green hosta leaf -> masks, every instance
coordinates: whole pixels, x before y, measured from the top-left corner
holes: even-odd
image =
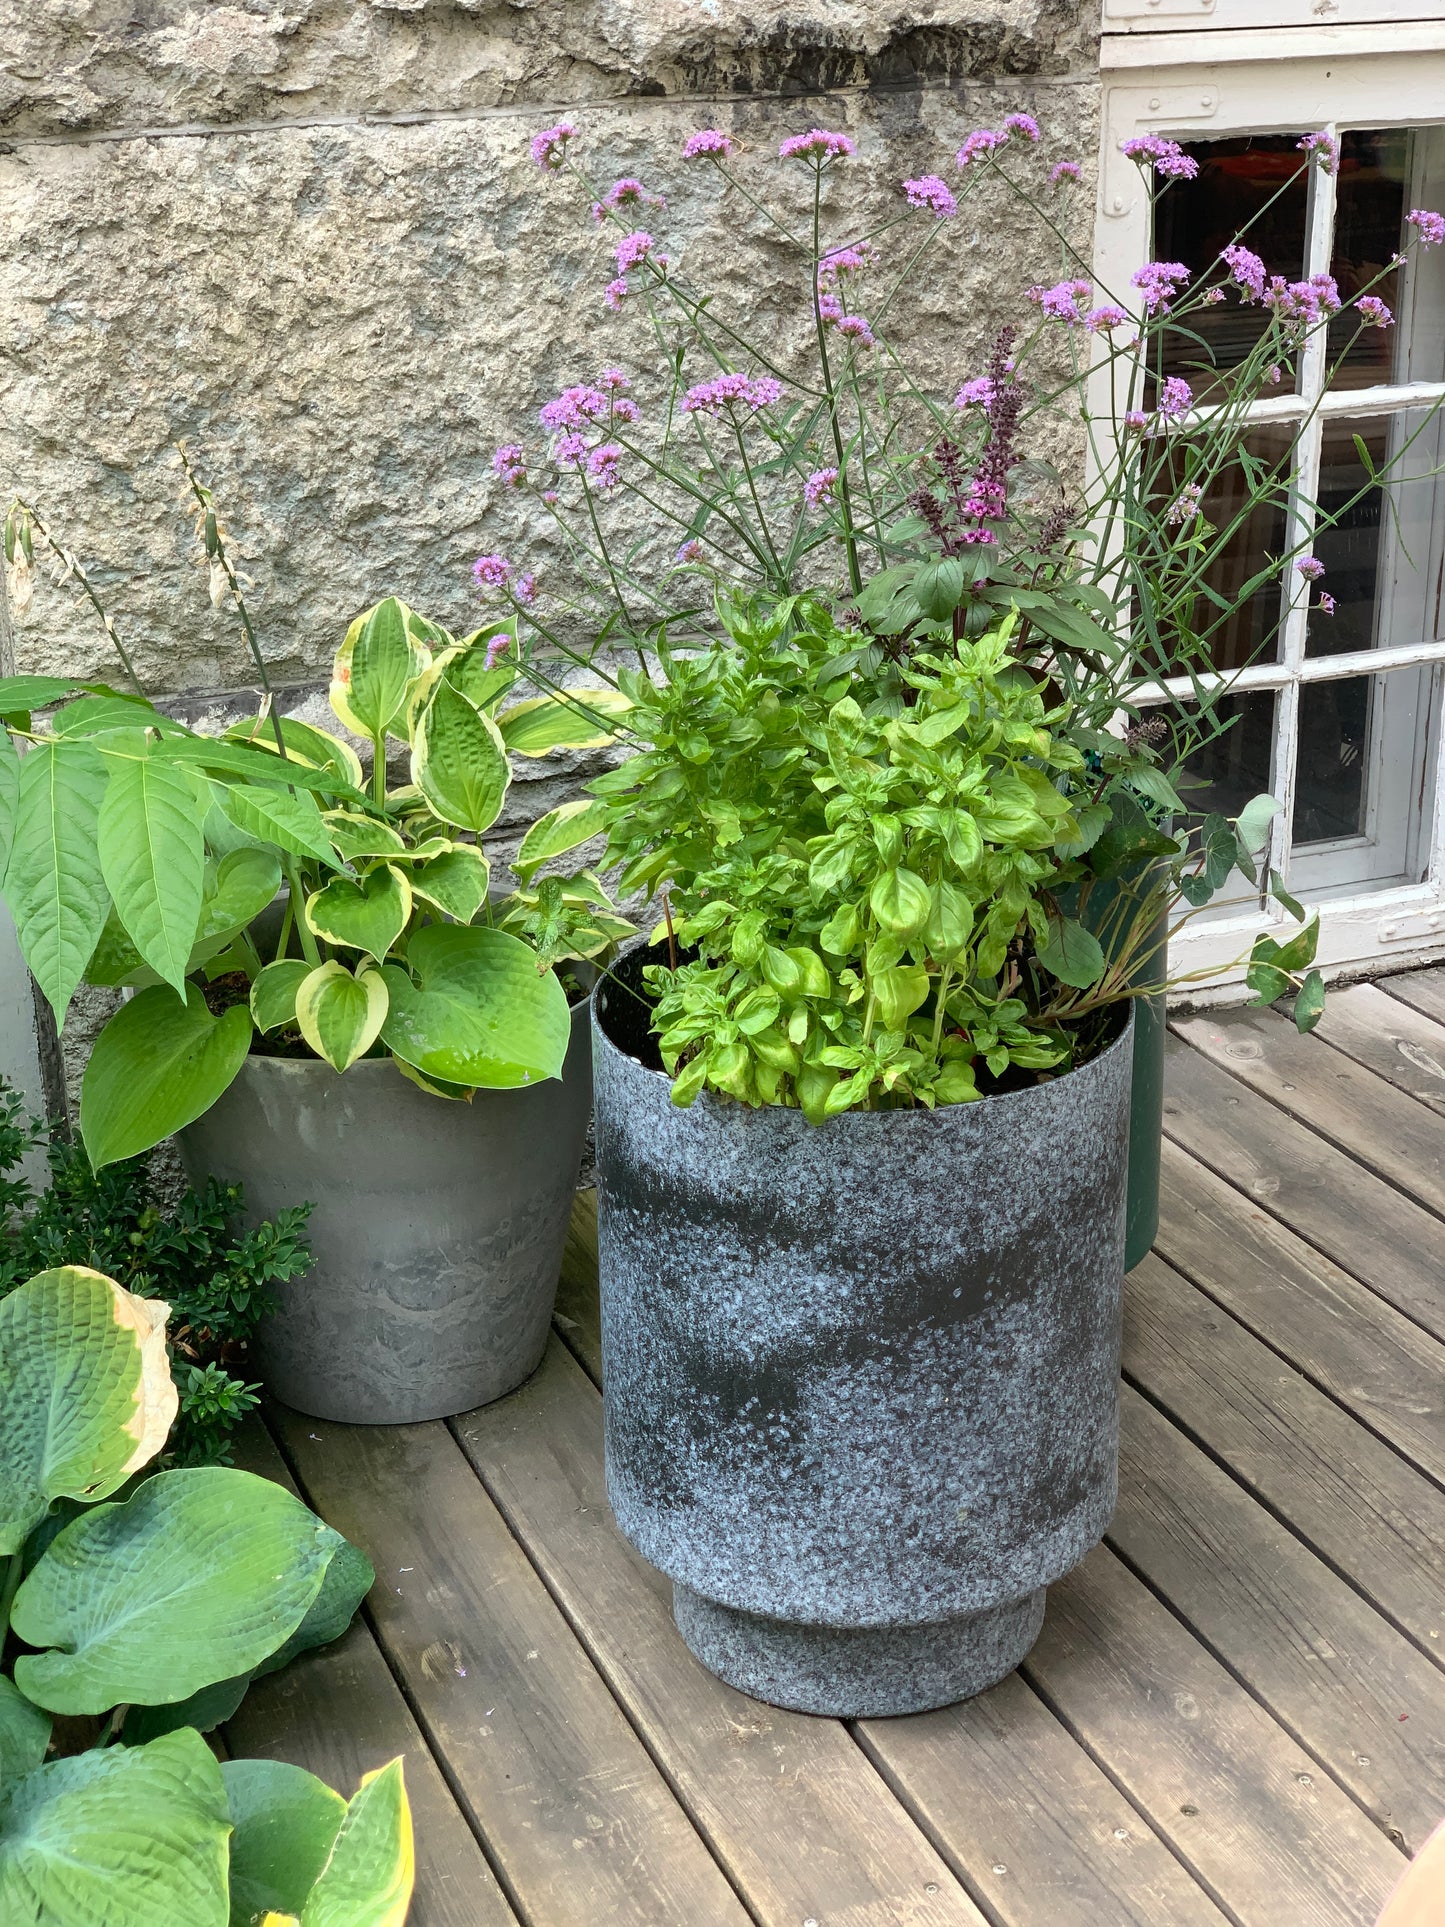
[[[97,825],[108,774],[106,762],[92,745],[79,739],[36,744],[20,761],[16,812],[4,882],[4,895],[12,913],[21,950],[62,1026],[66,1010],[100,937],[110,907],[97,848]]]
[[[138,1746],[183,1727],[191,1727],[202,1733],[210,1732],[235,1714],[248,1691],[253,1675],[247,1672],[207,1686],[183,1700],[163,1706],[132,1705],[125,1718],[122,1737],[127,1746]]]
[[[1038,962],[1061,983],[1078,988],[1090,988],[1105,974],[1106,962],[1098,938],[1076,920],[1060,916],[1050,916],[1047,941],[1037,951]]]
[[[608,805],[600,799],[581,798],[566,802],[537,820],[523,837],[513,868],[524,883],[545,863],[587,842],[605,830],[609,814]]]
[[[903,866],[886,872],[875,881],[870,892],[870,906],[880,925],[893,935],[906,939],[921,933],[928,921],[932,908],[932,894],[924,880]]]
[[[298,757],[320,770],[327,771],[360,790],[364,780],[363,765],[351,745],[331,733],[292,717],[282,717],[280,725],[289,760]],[[225,733],[226,740],[245,742],[261,749],[276,752],[271,718],[231,726]]]
[[[333,959],[311,971],[295,992],[295,1018],[302,1035],[311,1048],[340,1074],[369,1049],[380,1034],[388,1009],[388,991],[379,971],[365,968],[360,976],[355,976],[340,963]]]
[[[409,610],[398,598],[388,597],[353,623],[334,662],[330,701],[340,720],[359,734],[375,738],[386,731],[405,708],[409,685],[429,667],[430,651],[417,638],[408,623]]]
[[[380,864],[358,883],[348,878],[336,878],[306,900],[305,915],[313,931],[328,942],[347,948],[365,951],[381,963],[406,926],[412,911],[412,887],[402,870],[391,864]]]
[[[46,1753],[52,1728],[50,1717],[29,1702],[7,1678],[0,1676],[0,1806],[15,1782],[41,1764]]]
[[[349,1803],[330,1856],[301,1913],[299,1927],[403,1927],[410,1907],[415,1875],[413,1830],[402,1761],[399,1757],[378,1772],[366,1775]]]
[[[412,892],[459,922],[469,923],[488,898],[489,868],[486,858],[475,845],[458,844],[415,868],[411,873]]]
[[[80,1112],[82,1138],[95,1169],[149,1149],[204,1113],[234,1080],[247,1056],[253,1032],[249,1009],[235,1006],[218,1019],[212,1016],[197,985],[189,985],[184,1003],[164,985],[140,991],[116,1013],[98,1036],[84,1073]]]
[[[537,758],[561,747],[582,748],[600,747],[617,740],[623,720],[633,705],[620,690],[604,688],[577,688],[562,696],[551,694],[522,702],[502,712],[498,720],[502,739],[508,750]]]
[[[98,851],[102,874],[119,918],[144,962],[181,995],[201,917],[205,866],[202,823],[205,807],[197,778],[183,766],[156,764],[144,758],[115,761],[98,815]]]
[[[276,897],[282,873],[274,851],[249,846],[226,853],[217,864],[206,864],[203,900],[195,941],[188,962],[188,974],[220,954]],[[156,973],[143,963],[113,909],[86,972],[87,983],[144,987],[160,981]]]
[[[297,1918],[330,1856],[348,1807],[344,1798],[301,1767],[277,1761],[244,1759],[224,1762],[220,1770],[234,1831],[230,1849],[231,1927],[253,1927],[271,1913]]]
[[[290,854],[311,857],[338,869],[340,865],[323,816],[314,798],[308,792],[239,785],[221,789],[222,807],[232,822],[246,834]]]
[[[253,982],[250,994],[250,1007],[256,1027],[264,1033],[295,1024],[297,995],[301,985],[312,973],[313,966],[301,959],[280,959],[264,967]]]
[[[387,857],[404,852],[406,845],[400,833],[382,820],[359,812],[330,811],[323,813],[328,832],[339,854],[350,863],[377,857]]]
[[[163,1737],[145,1747],[96,1749],[40,1767],[17,1786],[0,1813],[0,1918],[7,1927],[208,1927],[227,1927],[228,1813],[219,1767],[203,1739],[186,1729]]]
[[[889,1030],[901,1030],[909,1016],[923,1005],[929,994],[928,972],[920,965],[899,965],[870,972],[869,987],[874,997],[883,1027]]]
[[[167,1306],[134,1296],[100,1272],[75,1266],[42,1272],[0,1301],[0,1556],[18,1551],[58,1497],[92,1501],[106,1498],[161,1449],[178,1409],[168,1369],[164,1327]]]
[[[391,1005],[381,1036],[390,1050],[428,1076],[450,1083],[485,1088],[512,1088],[560,1075],[570,1036],[570,1015],[564,993],[553,971],[539,973],[536,955],[523,941],[484,926],[430,925],[418,931],[408,945],[408,963],[417,980],[396,965],[383,969]]]
[[[166,1704],[255,1667],[291,1636],[321,1589],[326,1566],[344,1541],[284,1488],[247,1472],[214,1467],[161,1473],[144,1481],[125,1504],[96,1507],[58,1535],[19,1588],[11,1621],[19,1638],[43,1650],[17,1659],[14,1680],[29,1699],[57,1713],[97,1713],[121,1703]]]
[[[331,1643],[344,1633],[375,1580],[375,1570],[366,1555],[344,1538],[328,1565],[320,1592],[289,1639],[254,1670],[257,1678],[280,1669],[300,1654]]]
[[[411,764],[413,779],[435,814],[447,823],[478,833],[489,827],[498,814],[511,779],[505,746],[496,724],[442,679],[418,718],[414,734]]]

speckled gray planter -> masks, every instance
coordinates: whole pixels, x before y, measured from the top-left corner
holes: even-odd
[[[362,1060],[340,1077],[320,1062],[253,1056],[213,1109],[181,1134],[182,1157],[193,1179],[206,1172],[244,1184],[248,1221],[311,1200],[308,1235],[316,1263],[304,1277],[281,1288],[280,1309],[261,1329],[257,1361],[267,1387],[284,1403],[315,1417],[356,1424],[420,1422],[469,1410],[515,1389],[535,1368],[545,1347],[591,1100],[586,1004],[576,1006],[563,1078],[515,1091],[478,1091],[470,1104],[439,1099],[411,1085],[388,1059]]]
[[[608,1493],[621,1529],[674,1583],[675,1619],[693,1652],[724,1679],[761,1698],[799,1710],[858,1718],[920,1711],[980,1692],[1016,1667],[1039,1632],[1046,1585],[1070,1570],[1101,1537],[1116,1500],[1119,1362],[1132,1026],[1087,1065],[1046,1085],[936,1112],[850,1113],[811,1128],[795,1110],[746,1108],[705,1095],[687,1111],[670,1106],[669,1080],[613,1041],[635,1042],[636,1001],[605,978],[594,996],[594,1054]]]

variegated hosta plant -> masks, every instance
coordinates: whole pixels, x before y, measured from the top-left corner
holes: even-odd
[[[0,1693],[0,1921],[11,1927],[285,1927],[403,1927],[414,1879],[411,1825],[399,1759],[366,1778],[350,1804],[309,1773],[271,1761],[218,1761],[201,1734],[232,1716],[253,1679],[341,1635],[375,1576],[368,1560],[282,1486],[240,1470],[154,1470],[178,1407],[165,1345],[166,1304],[137,1297],[98,1271],[68,1266],[36,1275],[0,1302]]]
[[[252,1049],[317,1056],[342,1073],[361,1057],[389,1054],[406,1077],[443,1098],[524,1085],[560,1075],[570,1031],[568,1000],[553,965],[600,955],[629,930],[592,874],[533,879],[550,858],[586,840],[597,804],[563,806],[528,833],[518,864],[524,888],[494,904],[482,836],[496,822],[511,780],[511,758],[606,743],[625,700],[609,688],[556,691],[509,702],[517,679],[512,632],[496,623],[461,641],[390,597],[353,623],[336,657],[330,701],[345,731],[371,745],[369,771],[348,738],[272,712],[211,738],[172,720],[143,698],[59,678],[17,676],[0,682],[0,847],[4,889],[26,960],[61,1022],[81,980],[134,991],[98,1036],[84,1078],[80,1128],[96,1168],[146,1150],[204,1113],[235,1078]],[[388,787],[388,747],[407,746],[410,782]]]

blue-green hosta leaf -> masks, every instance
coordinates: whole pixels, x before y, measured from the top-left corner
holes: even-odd
[[[22,953],[63,1027],[65,1012],[100,937],[110,905],[97,848],[97,825],[108,774],[106,761],[90,743],[75,739],[41,742],[20,759],[17,805],[4,882],[4,895],[12,913]]]
[[[118,916],[144,962],[181,995],[201,916],[205,865],[202,822],[205,807],[197,778],[185,767],[127,758],[114,761],[98,817],[98,850],[102,875]]]
[[[250,1005],[256,1027],[263,1033],[295,1025],[297,994],[302,984],[312,973],[314,967],[303,959],[278,959],[262,968],[251,986]]]
[[[298,1918],[333,1849],[348,1807],[345,1799],[303,1768],[286,1763],[255,1758],[223,1762],[221,1773],[234,1830],[230,1851],[231,1927],[251,1927],[271,1915]]]
[[[375,737],[386,731],[405,708],[410,684],[427,670],[431,660],[430,651],[408,625],[409,610],[398,598],[387,598],[353,622],[334,660],[330,697],[333,709],[344,725],[362,736]]]
[[[404,1927],[411,1901],[415,1876],[413,1829],[401,1758],[397,1758],[380,1770],[366,1775],[348,1805],[329,1857],[300,1914],[300,1927]]]
[[[30,1700],[56,1713],[99,1713],[120,1703],[167,1704],[255,1667],[294,1633],[321,1589],[326,1567],[344,1540],[281,1486],[243,1471],[212,1467],[160,1473],[144,1481],[125,1504],[96,1507],[59,1533],[16,1594],[12,1624],[20,1639],[41,1650],[16,1660],[15,1682]]]
[[[543,864],[591,840],[605,830],[609,814],[608,805],[599,798],[578,798],[564,803],[537,820],[524,835],[513,867],[524,885]]]
[[[287,1642],[255,1668],[255,1678],[283,1668],[300,1654],[331,1643],[345,1632],[375,1580],[375,1570],[367,1556],[344,1538],[327,1568],[320,1592]]]
[[[99,1272],[78,1266],[42,1272],[0,1301],[0,1556],[18,1551],[58,1497],[103,1500],[161,1449],[178,1409],[166,1358],[164,1303],[136,1297]]]
[[[412,893],[462,923],[469,923],[488,898],[489,866],[485,857],[474,844],[458,844],[414,868],[411,872]]]
[[[568,690],[566,697],[550,694],[522,702],[504,711],[497,720],[506,750],[538,758],[559,747],[584,748],[605,746],[620,736],[622,723],[633,704],[620,690],[603,687]]]
[[[222,808],[233,823],[245,834],[293,855],[312,857],[337,869],[341,867],[325,822],[313,796],[306,792],[254,786],[232,785],[221,790]]]
[[[512,776],[499,726],[441,678],[417,718],[413,736],[411,766],[413,780],[433,811],[442,821],[478,834],[490,826],[499,813]]]
[[[210,1732],[236,1714],[254,1676],[248,1671],[233,1678],[204,1687],[184,1700],[163,1706],[131,1705],[125,1718],[122,1737],[127,1746],[144,1745],[163,1734],[189,1726],[203,1733]]]
[[[334,958],[311,971],[296,991],[295,1018],[302,1035],[311,1048],[339,1074],[346,1070],[370,1048],[380,1034],[388,1009],[388,990],[379,970],[364,967],[358,977]]]
[[[43,1762],[52,1730],[52,1721],[48,1715],[30,1703],[8,1678],[0,1676],[0,1806],[13,1784]]]
[[[570,1015],[563,990],[553,971],[539,972],[536,954],[521,940],[486,926],[428,925],[408,942],[408,969],[388,965],[383,971],[391,1001],[381,1038],[394,1055],[444,1083],[486,1088],[513,1088],[560,1075],[570,1036]]]
[[[212,1017],[199,987],[189,984],[184,1002],[165,984],[140,991],[115,1014],[98,1036],[84,1073],[80,1111],[82,1137],[94,1169],[147,1150],[204,1113],[235,1079],[248,1053],[253,1032],[250,1011],[243,1005],[229,1009],[219,1018]]]
[[[382,963],[410,920],[412,908],[412,886],[402,869],[392,864],[380,864],[360,881],[339,876],[306,899],[305,916],[312,930],[329,943],[366,952]]]
[[[40,1767],[19,1784],[0,1812],[0,1918],[7,1927],[197,1927],[227,1927],[228,1811],[218,1763],[198,1733],[183,1729],[145,1747],[96,1749]]]

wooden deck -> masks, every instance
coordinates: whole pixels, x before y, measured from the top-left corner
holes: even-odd
[[[1160,1243],[1127,1286],[1122,1497],[1107,1543],[1051,1592],[1045,1631],[1022,1671],[974,1703],[922,1717],[848,1725],[777,1712],[723,1687],[695,1664],[672,1629],[666,1585],[615,1534],[603,1492],[594,1269],[579,1208],[551,1352],[522,1392],[449,1425],[353,1430],[280,1413],[249,1441],[247,1463],[296,1481],[314,1506],[373,1555],[380,1579],[347,1638],[255,1687],[225,1736],[233,1751],[294,1759],[349,1790],[363,1769],[404,1752],[418,1830],[417,1927],[977,1927],[1366,1927],[1445,1802],[1445,970],[1334,992],[1320,1036],[1304,1041],[1275,1013],[1235,1012],[1180,1019],[1172,1043]]]

